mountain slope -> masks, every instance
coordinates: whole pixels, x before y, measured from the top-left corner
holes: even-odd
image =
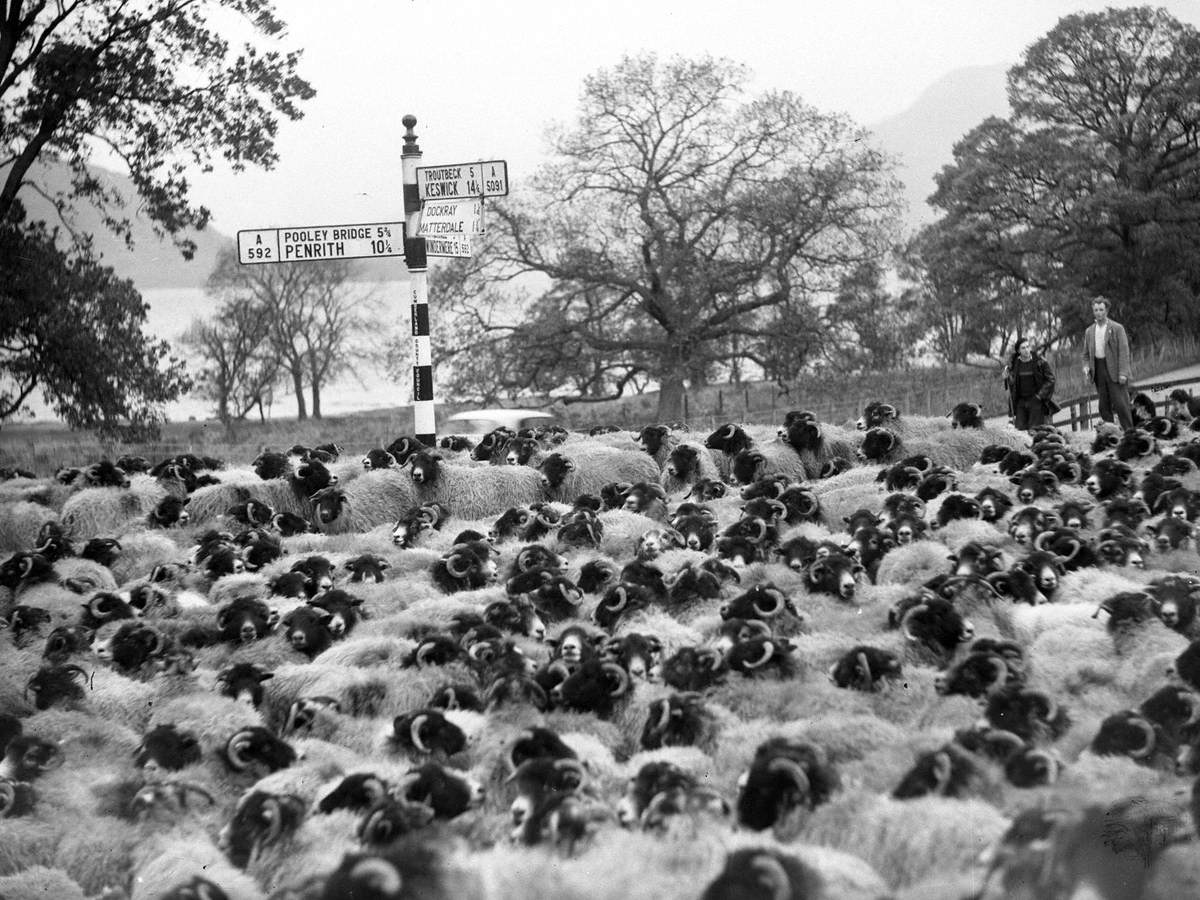
[[[958,69],[944,76],[927,88],[909,108],[870,127],[882,149],[901,160],[896,173],[905,186],[903,194],[908,206],[905,224],[913,230],[933,220],[937,214],[926,202],[935,189],[933,178],[943,167],[951,162],[953,146],[965,133],[991,115],[1006,116],[1009,111],[1005,90],[1007,65],[993,65]]]

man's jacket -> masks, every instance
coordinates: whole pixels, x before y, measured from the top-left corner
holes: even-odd
[[[1129,343],[1125,330],[1121,324],[1109,319],[1107,335],[1105,341],[1106,355],[1105,360],[1110,380],[1119,383],[1121,378],[1125,377],[1127,385],[1132,383],[1131,357]],[[1083,345],[1083,362],[1095,373],[1095,322],[1085,330]]]

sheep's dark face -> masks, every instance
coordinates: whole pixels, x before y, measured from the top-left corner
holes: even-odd
[[[256,851],[285,841],[298,827],[304,815],[305,805],[301,799],[293,796],[272,795],[261,791],[253,791],[241,800],[231,822],[221,831],[218,844],[235,867],[244,869]]]
[[[892,405],[876,401],[867,404],[862,415],[856,424],[856,429],[864,431],[880,427],[896,422],[899,417],[897,409]]]
[[[219,673],[217,680],[217,694],[236,700],[240,703],[256,708],[260,707],[263,697],[263,682],[272,678],[274,674],[255,664],[237,663]]]
[[[410,461],[411,469],[411,478],[416,485],[428,486],[434,484],[438,478],[441,459],[441,455],[425,451],[420,451],[411,457]]]
[[[569,474],[576,469],[575,463],[560,453],[552,453],[545,458],[539,467],[543,482],[549,489],[555,490],[561,487]]]
[[[201,758],[201,749],[199,741],[194,734],[178,731],[173,724],[159,725],[146,734],[134,754],[134,765],[145,770],[147,774],[158,771],[177,771],[189,765],[200,762]]]
[[[865,460],[878,461],[883,459],[895,450],[899,442],[898,438],[894,433],[883,428],[870,428],[865,436],[858,450],[858,455]]]
[[[652,456],[656,456],[661,450],[669,432],[668,427],[661,425],[650,425],[645,427],[639,432],[638,440],[643,450]]]

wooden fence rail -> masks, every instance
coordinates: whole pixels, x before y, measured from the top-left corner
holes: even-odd
[[[1084,430],[1091,427],[1093,420],[1099,419],[1098,404],[1098,395],[1093,392],[1060,402],[1061,410],[1052,418],[1052,424],[1060,427],[1069,425],[1072,431]],[[1147,394],[1155,403],[1156,410],[1165,411],[1167,403],[1166,394],[1174,388],[1183,387],[1193,393],[1200,384],[1200,377],[1193,376],[1186,378],[1168,381],[1145,382],[1134,385],[1133,390]]]

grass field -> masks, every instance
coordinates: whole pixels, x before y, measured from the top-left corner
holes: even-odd
[[[958,401],[981,403],[985,417],[1005,415],[1007,403],[997,367],[966,366],[910,369],[854,375],[830,372],[805,375],[782,387],[770,382],[727,383],[690,390],[685,396],[685,421],[694,430],[710,430],[725,422],[778,423],[788,409],[811,409],[822,421],[840,423],[856,418],[867,401],[879,399],[896,404],[904,414],[943,415]],[[98,458],[135,454],[155,460],[181,451],[245,462],[265,447],[285,449],[296,443],[311,445],[334,440],[356,454],[413,431],[412,411],[407,406],[299,422],[293,418],[237,422],[227,429],[215,421],[168,422],[158,443],[126,444],[99,441],[89,432],[72,432],[57,423],[6,423],[0,431],[0,465],[29,467],[38,475],[51,475],[59,466],[95,462]],[[631,429],[656,421],[658,392],[649,391],[616,400],[560,406],[562,423],[579,431],[603,423]],[[1186,336],[1156,350],[1138,350],[1134,355],[1134,374],[1142,379],[1200,360],[1200,341]],[[1061,402],[1089,392],[1073,350],[1049,356],[1057,378],[1056,398]],[[439,405],[439,418],[470,407],[464,404]],[[540,406],[545,404],[531,399],[515,405]]]

